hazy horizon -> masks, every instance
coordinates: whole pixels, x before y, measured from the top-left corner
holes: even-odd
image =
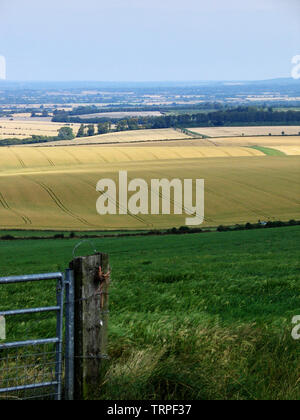
[[[288,80],[292,82],[299,83],[299,81],[297,81],[292,78],[287,76],[288,77],[273,77],[265,79],[259,79],[237,80],[233,79],[221,80],[95,80],[37,80],[39,79],[33,80],[10,80],[8,79],[4,80],[0,80],[0,83],[22,83],[26,84],[35,83],[41,83],[58,84],[63,83],[68,84],[84,83],[91,84],[95,83],[104,84],[110,84],[108,83],[117,84],[163,84],[167,83],[174,84],[217,84],[221,83],[226,84],[237,84],[261,82],[277,81],[284,80]]]

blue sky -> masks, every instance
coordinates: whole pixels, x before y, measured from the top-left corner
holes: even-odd
[[[53,0],[49,1],[33,0],[0,0],[0,55],[5,55],[7,62],[7,79],[12,80],[55,80],[135,81],[224,80],[251,80],[290,76],[292,56],[300,53],[300,0],[131,0]]]

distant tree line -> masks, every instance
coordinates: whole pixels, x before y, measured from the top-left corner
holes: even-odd
[[[53,113],[54,117],[59,119],[74,116],[103,113],[120,112],[148,112],[146,111],[159,112],[164,113],[173,111],[196,110],[219,110],[227,107],[227,106],[217,102],[212,103],[210,102],[204,102],[206,103],[188,104],[178,104],[174,103],[170,105],[146,105],[138,106],[130,105],[126,106],[114,105],[98,107],[94,105],[76,107],[70,111],[62,110],[55,110]]]
[[[190,113],[175,115],[164,115],[156,117],[145,117],[125,118],[125,119],[93,117],[84,120],[78,116],[71,116],[64,113],[57,114],[53,117],[52,121],[56,122],[100,124],[105,122],[117,125],[117,131],[137,129],[176,128],[209,126],[214,127],[226,126],[245,125],[300,125],[300,111],[275,111],[271,108],[264,109],[253,107],[244,107],[240,106],[235,108],[203,113]]]
[[[120,112],[138,112],[155,111],[159,111],[162,109],[157,106],[146,106],[136,107],[130,106],[126,107],[114,106],[107,107],[107,106],[102,107],[98,107],[94,105],[90,106],[81,106],[77,107],[70,111],[60,110],[54,110],[53,115],[58,117],[62,116],[66,117],[67,116],[73,116],[91,114],[101,113]]]
[[[285,222],[277,220],[275,221],[270,221],[264,222],[258,221],[258,223],[254,223],[238,224],[234,226],[226,226],[222,225],[218,226],[217,231],[220,232],[234,231],[245,230],[259,229],[270,228],[281,227],[296,226],[300,225],[300,221],[299,221],[292,219],[292,220]]]
[[[188,226],[182,226],[178,228],[174,227],[166,230],[156,230],[133,232],[125,232],[117,233],[113,232],[109,233],[95,233],[83,234],[74,232],[66,233],[58,233],[51,236],[26,236],[22,237],[9,234],[1,235],[0,240],[12,241],[13,240],[46,240],[69,239],[86,239],[112,237],[114,238],[119,237],[128,237],[151,236],[172,235],[204,233],[210,233],[215,232],[215,228],[204,228],[204,229],[197,227],[191,228]],[[240,225],[240,224],[233,226],[225,226],[221,225],[217,228],[217,232],[227,232],[243,230],[257,229],[261,229],[279,227],[300,226],[300,221],[290,220],[289,222],[275,221],[264,224],[258,223],[252,224],[248,223]]]

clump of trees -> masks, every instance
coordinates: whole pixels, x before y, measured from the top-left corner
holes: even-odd
[[[61,127],[58,132],[57,140],[71,140],[75,138],[75,136],[73,131],[71,127]]]
[[[84,137],[85,135],[85,128],[84,124],[81,124],[81,125],[78,131],[77,136],[78,137]]]
[[[109,133],[111,130],[111,124],[110,122],[107,122],[103,123],[98,123],[97,127],[98,129],[98,133],[99,135]]]
[[[94,136],[95,134],[95,128],[93,124],[89,124],[91,125],[88,125],[88,136]]]
[[[106,122],[104,123],[98,123],[97,128],[97,132],[94,124],[90,124],[86,125],[82,123],[77,133],[76,137],[80,138],[81,137],[93,136],[97,134],[105,134],[110,132],[111,130],[111,124],[110,122]]]

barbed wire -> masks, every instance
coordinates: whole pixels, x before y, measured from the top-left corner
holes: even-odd
[[[75,256],[76,251],[81,245],[85,243],[89,243],[93,249],[93,252],[96,254],[98,252],[93,241],[89,239],[85,239],[76,244],[72,252],[73,258],[74,259],[76,258],[76,254]]]

